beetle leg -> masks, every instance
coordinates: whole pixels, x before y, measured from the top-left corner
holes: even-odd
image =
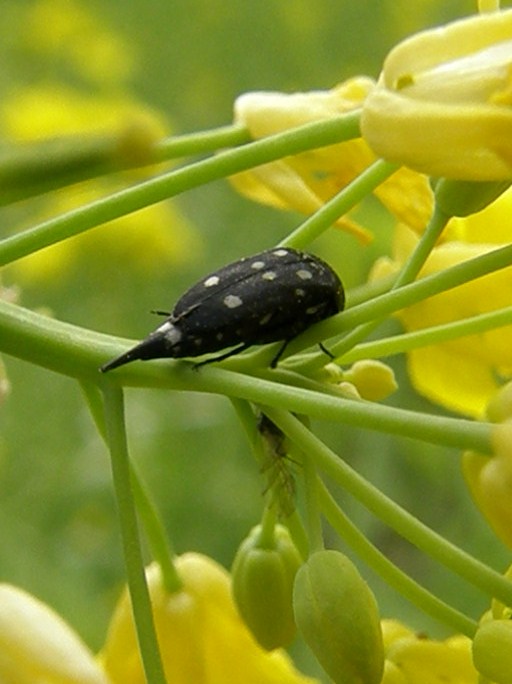
[[[332,360],[334,360],[336,355],[332,354],[320,341],[319,345],[320,349]]]
[[[252,344],[243,343],[227,352],[217,356],[193,364],[193,368],[197,369],[202,366],[215,362],[219,362],[237,354],[252,346]]]
[[[290,339],[285,340],[285,341],[272,360],[270,366],[271,368],[275,368],[277,365],[287,346],[291,340],[292,339]]]
[[[171,312],[164,311],[160,310],[151,310],[150,313],[156,315],[160,316],[164,316],[168,317],[171,316]]]

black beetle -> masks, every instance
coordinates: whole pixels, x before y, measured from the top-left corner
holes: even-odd
[[[341,311],[344,305],[344,292],[340,279],[330,266],[318,257],[291,248],[277,247],[234,262],[209,275],[190,288],[177,302],[172,312],[160,326],[138,345],[102,366],[100,371],[105,372],[132,361],[166,357],[177,358],[198,356],[229,348],[227,352],[196,364],[197,366],[224,359],[240,352],[253,345],[284,341],[282,346],[272,361],[271,366],[275,367],[289,342],[313,324]]]

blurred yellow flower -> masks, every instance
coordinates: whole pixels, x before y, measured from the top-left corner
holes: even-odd
[[[126,93],[115,92],[98,94],[84,92],[57,82],[46,82],[42,84],[18,88],[10,93],[4,93],[0,107],[0,129],[3,135],[13,141],[31,141],[60,136],[79,134],[96,134],[121,132],[135,126],[148,129],[148,136],[156,140],[164,135],[168,128],[163,116]]]
[[[24,48],[35,53],[43,58],[60,58],[78,74],[92,83],[103,85],[118,84],[126,79],[134,70],[133,47],[128,45],[119,35],[107,29],[101,19],[92,12],[90,6],[73,0],[38,0],[27,7],[24,24],[20,38]]]
[[[65,622],[47,606],[19,588],[6,584],[0,584],[0,683],[7,684],[110,684],[110,680],[87,647]]]
[[[56,281],[61,287],[63,279],[70,277],[86,265],[88,277],[99,277],[115,264],[123,264],[123,272],[128,268],[132,274],[142,275],[154,272],[158,265],[186,263],[190,258],[190,253],[197,254],[200,246],[188,222],[169,201],[152,206],[102,225],[100,229],[81,234],[71,239],[65,240],[16,262],[8,267],[18,281],[28,287]],[[53,200],[51,210],[59,214],[79,206],[80,199],[85,202],[96,199],[100,184],[92,188],[89,183],[88,190],[74,195],[60,192]],[[107,184],[102,188],[105,195],[109,188]]]
[[[416,390],[434,402],[449,409],[480,419],[488,402],[500,386],[502,379],[512,375],[512,325],[409,351],[407,355],[409,376]],[[512,266],[427,299],[396,314],[408,332],[463,319],[509,306],[512,287]],[[482,243],[447,241],[434,248],[420,275],[427,275],[435,273],[495,249],[493,234],[502,235],[504,221],[508,226],[509,214],[504,211],[495,223],[485,222],[484,215],[488,210],[497,219],[496,211],[492,206],[481,213],[480,221],[487,227],[481,234]],[[371,277],[377,278],[397,271],[415,245],[416,239],[409,229],[402,225],[396,230],[394,259],[382,258],[374,265]],[[457,232],[464,234],[464,223],[472,224],[473,218],[457,220]],[[468,233],[475,235],[474,228],[470,226]]]
[[[153,606],[154,618],[167,680],[173,684],[224,684],[243,680],[244,684],[314,684],[315,680],[306,677],[297,672],[284,651],[278,650],[268,653],[257,644],[237,613],[232,600],[229,574],[211,559],[194,553],[188,553],[178,558],[174,564],[183,583],[183,589],[170,595],[163,586],[158,565],[154,564],[147,569],[147,578]],[[129,598],[125,591],[114,613],[105,645],[100,657],[113,684],[143,684],[145,680],[140,660]]]
[[[376,158],[363,139],[358,138],[266,164],[234,176],[230,180],[241,193],[254,200],[280,208],[292,209],[307,214],[313,213],[366,169]],[[374,81],[365,77],[357,77],[340,84],[331,90],[290,94],[266,92],[245,93],[235,101],[235,122],[245,125],[255,140],[305,124],[338,116],[358,109],[374,87]],[[419,231],[424,228],[432,209],[432,194],[426,178],[405,168],[397,172],[373,192],[393,214]],[[370,239],[371,233],[346,216],[337,221],[337,226],[352,233],[364,242]]]
[[[385,648],[386,666],[383,684],[438,684],[442,682],[446,684],[478,684],[478,674],[472,664],[471,647],[471,639],[461,636],[454,636],[443,641],[432,640],[418,635],[397,621],[391,620],[381,620]]]
[[[153,143],[163,136],[168,127],[162,115],[136,100],[127,93],[95,94],[82,92],[65,85],[48,82],[19,89],[4,95],[0,108],[0,129],[9,140],[23,143],[68,135],[109,135],[118,139],[117,149],[118,163],[122,166],[124,161],[147,162]],[[185,261],[199,250],[199,242],[191,226],[172,202],[164,202],[113,221],[99,231],[89,232],[36,253],[16,263],[11,267],[16,277],[26,284],[37,284],[48,279],[54,280],[71,275],[81,261],[87,260],[89,264],[103,266],[113,259],[120,260],[126,267],[144,274],[159,264],[173,264]],[[102,177],[48,195],[41,209],[40,220],[66,212],[117,190],[119,180]],[[61,3],[45,0],[38,5],[40,11],[58,8]],[[135,179],[154,171],[149,167],[139,171],[133,171],[126,177]]]
[[[432,176],[471,180],[498,180],[512,178],[512,10],[478,15],[412,36],[395,47],[386,58],[377,86],[370,92],[363,105],[361,127],[364,138],[375,153],[385,159],[403,164],[415,170]]]
[[[132,47],[117,33],[106,28],[101,16],[96,15],[87,4],[74,0],[35,0],[24,9],[15,38],[17,47],[37,59],[46,78],[2,93],[0,104],[0,133],[7,144],[23,144],[68,136],[80,136],[84,146],[99,136],[113,142],[105,151],[113,156],[104,160],[115,168],[149,164],[155,142],[168,133],[169,125],[162,114],[137,100],[130,92],[128,79],[134,68]],[[119,219],[102,228],[55,245],[13,264],[11,269],[24,284],[40,284],[43,280],[55,282],[80,270],[80,260],[105,268],[114,261],[123,263],[124,267],[143,274],[160,266],[182,262],[198,252],[199,242],[192,228],[173,203],[165,202]],[[37,206],[38,216],[30,215],[31,223],[61,214],[115,192],[126,183],[154,173],[154,167],[145,166],[141,170],[126,172],[121,176],[105,176],[47,194]],[[61,66],[79,76],[80,88],[60,81]]]

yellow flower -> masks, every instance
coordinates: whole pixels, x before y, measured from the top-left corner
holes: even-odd
[[[18,141],[42,140],[60,135],[105,134],[118,137],[119,157],[147,157],[153,142],[163,135],[166,126],[161,115],[127,96],[86,95],[68,87],[57,84],[21,89],[5,97],[0,107],[0,126],[9,138]],[[15,263],[12,268],[18,278],[25,284],[36,284],[48,279],[54,280],[71,275],[82,260],[102,268],[114,258],[121,261],[129,268],[144,273],[155,268],[155,264],[173,264],[185,261],[198,252],[199,244],[192,227],[174,204],[165,202],[125,216],[102,227],[101,231],[88,232],[73,239],[64,241]],[[118,181],[103,177],[48,195],[47,209],[41,219],[50,218],[97,199],[118,189]],[[130,173],[135,178],[150,172],[146,169]]]
[[[478,684],[478,674],[472,664],[471,649],[471,639],[461,636],[454,636],[443,641],[433,640],[416,635],[410,630],[394,620],[383,620],[381,624],[385,646],[386,668],[382,684],[437,684],[441,681],[445,684]]]
[[[392,50],[386,59],[377,85],[364,102],[361,123],[363,136],[375,153],[388,160],[398,162],[427,175],[465,180],[499,180],[512,178],[512,10],[479,15],[449,24],[441,28],[422,32],[402,42]]]
[[[114,93],[97,95],[83,92],[65,85],[55,82],[21,88],[3,95],[0,110],[0,125],[3,135],[13,141],[33,141],[59,136],[82,134],[113,134],[135,125],[147,128],[150,136],[155,140],[162,136],[168,127],[162,115],[142,104],[127,94]]]
[[[32,51],[40,58],[60,58],[78,74],[93,83],[103,85],[117,84],[131,74],[134,68],[133,57],[133,49],[115,33],[108,30],[87,4],[71,0],[39,0],[28,7],[21,33],[25,49]]]
[[[509,376],[512,372],[512,325],[412,350],[407,355],[409,376],[416,390],[431,400],[449,409],[474,417],[481,418],[488,402],[500,386],[500,378]],[[512,283],[512,266],[427,299],[400,312],[398,316],[407,331],[413,331],[454,321],[509,306]],[[488,225],[489,242],[479,244],[454,241],[444,242],[433,250],[421,274],[426,275],[435,273],[495,249],[496,245],[492,243],[492,226]],[[396,271],[413,248],[417,238],[404,226],[398,226],[396,234],[395,259],[382,258],[375,264],[372,274],[373,278]],[[502,215],[502,219],[508,221],[507,215]]]
[[[155,563],[146,570],[157,631],[167,680],[175,684],[223,684],[240,681],[242,672],[244,684],[313,684],[315,680],[303,676],[295,670],[286,654],[279,650],[268,653],[258,646],[239,616],[233,604],[228,573],[213,561],[198,554],[188,553],[177,559],[176,567],[183,584],[182,590],[172,594],[167,593],[162,584],[159,568]],[[145,680],[138,651],[129,598],[125,591],[114,613],[101,659],[114,684],[143,684]]]
[[[358,138],[263,165],[232,177],[231,181],[240,192],[252,199],[275,207],[295,210],[307,214],[314,213],[328,200],[352,181],[377,158],[362,139]],[[235,121],[246,126],[255,139],[278,133],[300,125],[335,117],[359,108],[374,86],[374,81],[365,77],[357,77],[343,83],[328,91],[289,94],[265,92],[244,94],[235,102]],[[377,196],[393,214],[419,231],[423,229],[431,211],[433,197],[425,177],[403,168],[375,190]],[[370,240],[370,233],[346,216],[337,220],[337,226],[354,234],[364,242]]]
[[[455,217],[450,220],[443,234],[444,239],[469,243],[484,243],[497,245],[510,243],[510,217],[512,213],[512,189],[508,189],[483,210],[462,218]]]
[[[41,250],[9,266],[16,280],[26,286],[54,283],[61,288],[63,279],[73,277],[74,273],[83,271],[83,267],[87,264],[87,277],[93,278],[107,272],[113,262],[121,263],[135,275],[153,273],[157,265],[186,263],[192,254],[201,254],[199,241],[187,220],[170,201],[156,204],[103,225],[100,230],[89,231],[71,239],[62,241],[45,250]],[[63,213],[115,190],[115,187],[102,180],[81,185],[79,192],[75,186],[73,193],[61,191],[52,196],[48,209],[49,217]]]
[[[86,149],[90,139],[103,138],[112,144],[106,144],[104,162],[116,168],[148,163],[152,158],[154,144],[170,129],[164,115],[133,98],[124,82],[132,69],[132,52],[117,34],[107,31],[87,5],[73,0],[36,0],[22,16],[22,23],[16,35],[16,47],[32,53],[51,75],[43,81],[2,93],[0,108],[0,133],[8,143],[23,144],[67,136],[80,136]],[[165,265],[183,262],[198,253],[199,242],[191,226],[173,203],[165,202],[118,219],[99,229],[62,242],[15,263],[11,268],[23,283],[39,285],[42,281],[60,283],[62,278],[83,270],[80,263],[85,261],[104,270],[115,260],[143,274],[161,264]],[[31,216],[31,221],[45,220],[117,191],[120,185],[154,173],[154,166],[101,178],[48,194],[37,206],[38,217]],[[58,82],[58,59],[87,80],[89,87],[80,89]],[[102,88],[91,88],[91,83]]]
[[[0,584],[0,683],[9,684],[110,684],[110,680],[87,647],[65,622],[47,606],[22,590],[8,584]]]
[[[257,645],[237,613],[231,597],[230,579],[228,573],[213,561],[201,555],[190,553],[177,559],[176,566],[184,586],[176,594],[170,594],[163,588],[158,566],[154,564],[146,569],[162,657],[168,682],[174,684],[222,684],[239,681],[242,672],[244,684],[318,684],[317,680],[306,677],[296,671],[286,653],[280,650],[268,653]],[[104,648],[99,657],[95,657],[66,623],[46,605],[20,589],[7,584],[0,584],[0,684],[145,684],[146,679],[142,668],[128,595],[125,591],[114,613]]]

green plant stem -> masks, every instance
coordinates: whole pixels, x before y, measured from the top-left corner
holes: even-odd
[[[233,124],[210,130],[168,137],[158,142],[155,147],[155,161],[166,161],[177,158],[213,152],[220,149],[246,144],[252,140],[250,133],[244,125]]]
[[[426,262],[437,241],[449,220],[447,216],[436,207],[435,208],[429,223],[411,254],[404,264],[392,288],[394,290],[404,286],[415,280],[421,269]]]
[[[490,596],[498,598],[508,605],[512,604],[512,583],[485,565],[446,540],[404,510],[367,481],[351,468],[315,436],[297,419],[284,410],[267,408],[268,417],[279,426],[288,437],[312,458],[319,469],[353,496],[380,519],[417,547]]]
[[[329,420],[462,449],[471,449],[484,453],[491,452],[490,437],[491,426],[483,423],[423,414],[368,402],[355,401],[298,387],[294,387],[208,365],[197,372],[188,361],[161,360],[150,363],[124,367],[111,376],[111,381],[128,385],[215,393],[264,405],[285,408],[292,412],[323,420]],[[17,357],[67,375],[97,383],[101,377],[97,367],[120,346],[111,343],[110,338],[57,321],[0,300],[0,350]]]
[[[300,226],[279,244],[286,247],[302,248],[309,244],[326,230],[341,216],[345,214],[368,195],[373,190],[397,170],[398,166],[382,160],[378,160],[357,177],[347,186],[329,200],[309,218],[304,221]]]
[[[275,506],[265,506],[263,512],[260,525],[261,525],[258,540],[258,548],[274,549],[276,545],[275,532],[275,528],[277,521],[277,514]]]
[[[6,147],[0,155],[0,206],[66,187],[72,184],[89,180],[120,171],[151,166],[174,158],[204,153],[249,142],[251,138],[249,131],[243,126],[236,124],[208,131],[167,138],[152,145],[148,136],[147,147],[141,147],[139,137],[145,133],[136,127],[121,129],[107,136],[66,136],[28,143],[15,144]]]
[[[133,494],[135,500],[137,512],[143,524],[144,530],[148,540],[152,555],[160,567],[160,571],[164,588],[170,594],[179,592],[183,587],[183,583],[173,562],[174,552],[172,548],[161,517],[150,495],[149,491],[135,465],[130,462],[130,471]]]
[[[113,479],[117,502],[127,575],[127,580],[130,593],[134,619],[144,671],[148,684],[167,684],[160,655],[148,589],[146,581],[135,508],[132,491],[132,484],[126,438],[123,395],[121,390],[108,381],[104,381],[103,386],[105,405],[105,419],[111,458]]]
[[[4,239],[0,244],[0,266],[14,261],[53,244],[107,222],[151,205],[190,189],[282,157],[336,143],[359,135],[359,111],[347,115],[302,126],[219,154],[213,157],[155,177],[47,221],[23,232]]]
[[[306,516],[310,553],[323,550],[324,546],[319,495],[319,480],[314,461],[310,457],[307,451],[303,450],[299,450],[298,446],[295,442],[295,447],[300,456],[301,462],[303,469],[303,478],[305,486]]]
[[[256,425],[255,414],[248,401],[238,399],[231,396],[231,402],[247,436],[249,444],[255,455],[256,459],[262,468],[265,467],[265,457],[263,453],[263,449],[258,447],[257,430]],[[300,517],[295,509],[284,521],[296,546],[304,561],[309,556],[309,541]]]
[[[161,517],[151,498],[148,490],[134,464],[130,462],[130,473],[132,481],[132,485],[137,511],[142,521],[151,550],[153,558],[158,562],[161,572],[163,585],[169,593],[177,592],[182,586],[182,582],[173,563],[174,554]],[[86,381],[80,381],[81,387],[98,432],[108,446],[105,420],[104,401],[97,385]]]
[[[258,443],[258,433],[256,425],[256,416],[249,402],[232,397],[230,397],[231,403],[248,439],[249,445],[260,468],[264,467],[264,457],[263,450]]]
[[[344,354],[343,359],[344,363],[352,363],[356,360],[387,357],[420,348],[473,335],[481,334],[503,327],[512,325],[512,306],[502,309],[456,321],[435,326],[408,333],[401,333],[395,336],[361,344]]]
[[[291,537],[303,561],[304,561],[310,556],[310,549],[309,540],[301,518],[296,509],[284,521],[284,523],[288,529]]]
[[[428,298],[499,270],[509,267],[512,263],[512,245],[507,245],[434,274],[422,278],[414,282],[360,304],[315,325],[290,342],[284,356],[292,355],[304,348],[344,332],[350,332],[360,325],[386,316]],[[306,369],[318,367],[318,360],[325,364],[325,355],[317,352],[315,364],[309,359]],[[289,366],[304,373],[305,368],[298,362]],[[337,344],[330,346],[335,354],[339,353]],[[268,351],[271,357],[272,350]]]
[[[406,261],[392,287],[391,292],[399,290],[411,282],[416,278],[427,259],[446,224],[448,219],[441,211],[434,210],[433,216],[412,253]],[[344,336],[342,340],[332,346],[330,350],[335,357],[341,357],[373,332],[385,319],[383,317],[370,320],[357,327]],[[308,375],[324,366],[322,358],[316,355],[300,365],[299,370]]]
[[[373,568],[387,583],[424,612],[449,626],[456,631],[472,638],[478,626],[476,622],[443,601],[420,585],[396,566],[373,545],[366,538],[348,518],[340,508],[321,480],[318,489],[322,507],[326,517],[331,525],[339,535],[357,554],[368,566]]]

